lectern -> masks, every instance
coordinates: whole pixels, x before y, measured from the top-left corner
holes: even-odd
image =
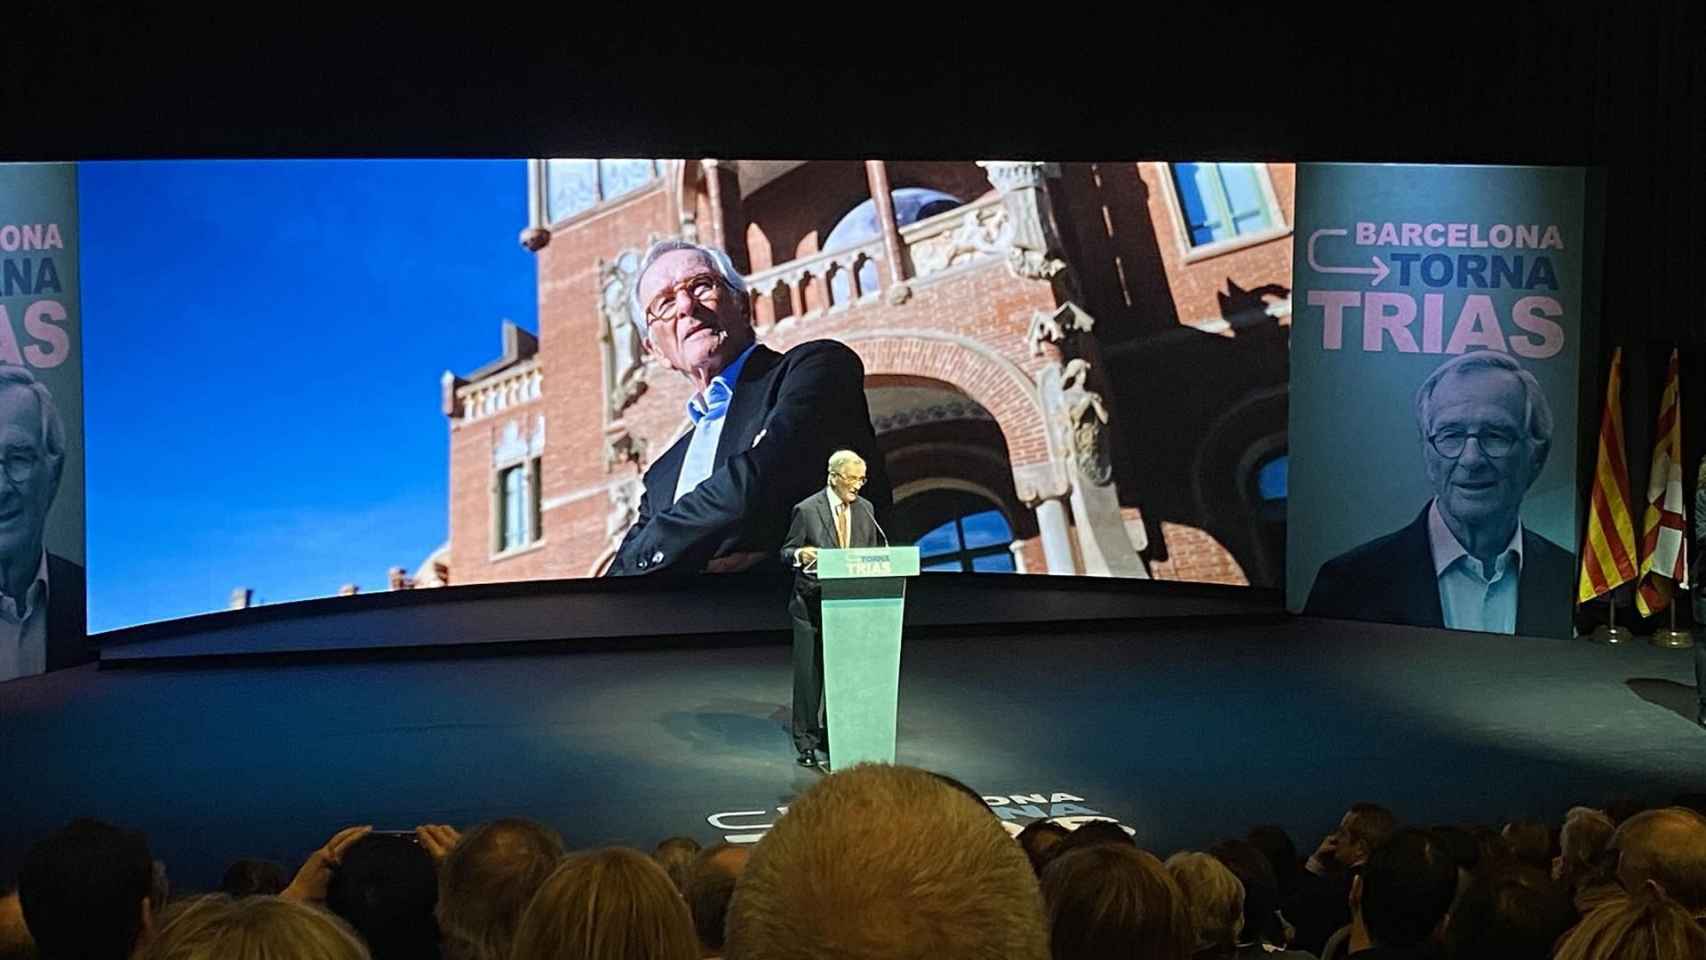
[[[915,546],[895,546],[878,548],[822,549],[818,552],[818,575],[821,587],[824,689],[830,756],[835,769],[843,769],[863,761],[895,762],[899,672],[906,578],[919,574],[919,552]]]

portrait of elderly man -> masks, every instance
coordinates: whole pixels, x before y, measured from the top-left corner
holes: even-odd
[[[91,659],[86,648],[85,580],[82,566],[47,551],[44,542],[45,522],[60,485],[66,454],[66,431],[49,390],[25,367],[0,364],[0,682],[75,665]]]
[[[1572,553],[1521,525],[1521,501],[1540,474],[1552,446],[1554,418],[1539,381],[1506,353],[1480,350],[1456,357],[1436,368],[1421,385],[1413,401],[1422,454],[1433,497],[1406,527],[1356,547],[1322,565],[1305,606],[1306,614],[1508,634],[1555,635],[1562,631],[1569,615],[1574,582]]]
[[[693,392],[686,411],[693,426],[647,468],[638,513],[605,574],[611,576],[740,571],[764,564],[776,569],[792,506],[823,485],[823,465],[833,451],[844,448],[855,450],[871,464],[865,493],[878,511],[887,511],[892,499],[869,414],[862,362],[848,346],[829,340],[807,341],[782,354],[757,342],[746,284],[724,250],[668,239],[653,245],[642,259],[634,280],[634,315],[645,318],[643,349],[691,381]]]

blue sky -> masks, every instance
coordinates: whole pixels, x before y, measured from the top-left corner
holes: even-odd
[[[260,601],[275,602],[332,594],[345,582],[382,590],[389,566],[413,568],[447,536],[448,428],[439,408],[439,375],[447,368],[463,374],[498,355],[503,317],[536,331],[536,263],[516,240],[526,221],[526,165],[518,161],[161,162],[80,164],[81,271],[85,366],[90,631],[224,608],[234,586],[252,587]]]

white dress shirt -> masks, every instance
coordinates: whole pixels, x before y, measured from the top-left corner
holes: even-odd
[[[1510,542],[1494,560],[1490,571],[1459,542],[1444,521],[1436,501],[1429,506],[1428,529],[1444,624],[1448,628],[1507,634],[1515,633],[1519,584],[1523,554],[1521,521],[1517,523]]]
[[[43,550],[36,579],[28,589],[21,609],[15,598],[0,592],[0,681],[44,673],[46,669],[46,656],[48,613],[48,554]]]
[[[685,455],[672,502],[679,500],[711,475],[715,465],[715,457],[727,410],[744,364],[757,345],[756,340],[709,383],[702,397],[696,394],[688,401],[688,412],[695,425]]]

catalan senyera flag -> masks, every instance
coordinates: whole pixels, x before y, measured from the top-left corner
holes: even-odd
[[[1684,499],[1680,420],[1679,356],[1673,348],[1660,405],[1644,512],[1641,574],[1636,601],[1638,610],[1645,616],[1667,608],[1675,586],[1687,582],[1687,539]]]
[[[1598,446],[1597,464],[1594,476],[1577,602],[1587,602],[1637,578],[1637,558],[1630,502],[1628,472],[1625,459],[1621,406],[1621,351],[1619,347],[1612,360]]]

